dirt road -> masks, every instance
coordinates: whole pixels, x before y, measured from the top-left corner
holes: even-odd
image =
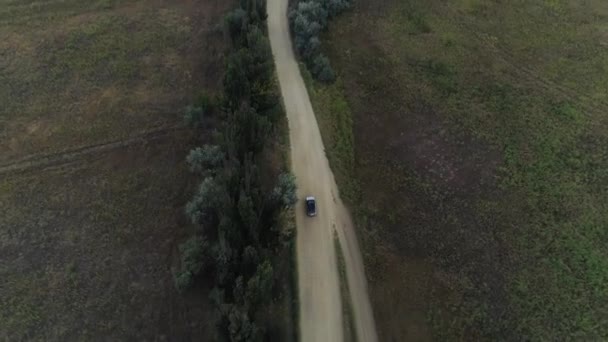
[[[347,211],[339,198],[336,184],[327,159],[315,116],[293,52],[288,28],[287,13],[288,0],[267,0],[269,35],[289,124],[291,148],[292,169],[297,179],[298,195],[300,199],[310,194],[317,198],[318,216],[314,218],[308,218],[305,213],[302,202],[296,211],[297,237],[297,258],[300,312],[300,341],[331,342],[343,341],[343,320],[336,254],[333,239],[333,231],[336,230],[344,253],[348,285],[358,341],[377,341],[373,314],[367,293],[367,285],[362,261],[355,233]]]

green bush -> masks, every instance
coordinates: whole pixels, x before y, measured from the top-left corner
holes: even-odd
[[[176,287],[179,292],[183,292],[190,288],[192,286],[193,282],[193,276],[191,272],[187,271],[181,271],[174,275],[174,282]]]
[[[187,124],[191,126],[196,127],[200,125],[201,124],[204,117],[204,112],[202,107],[187,106],[184,115],[184,119]]]
[[[228,328],[230,340],[232,342],[252,342],[260,340],[260,330],[251,319],[245,308],[233,306],[228,317],[229,324]]]
[[[207,177],[200,184],[197,192],[191,201],[186,204],[186,213],[191,220],[193,224],[199,224],[211,221],[218,216],[217,211],[226,200],[227,194],[223,185],[216,181],[216,179],[212,177]]]
[[[208,250],[209,246],[208,242],[203,239],[199,237],[192,237],[184,243],[179,246],[181,257],[182,269],[188,272],[193,276],[198,275],[203,269],[206,258],[208,254]]]
[[[242,102],[248,99],[251,93],[251,87],[247,73],[249,61],[248,51],[246,49],[242,49],[228,56],[226,70],[223,83],[225,96],[230,110],[236,110]]]
[[[330,18],[337,16],[345,10],[349,8],[350,8],[350,1],[346,0],[324,0],[326,10]]]
[[[328,24],[328,19],[334,17],[346,9],[350,6],[350,2],[346,0],[309,0],[298,2],[294,9],[289,12],[290,27],[294,36],[294,44],[297,52],[304,61],[314,77],[323,82],[332,82],[336,79],[328,59],[321,54],[320,49],[321,42],[319,38],[320,32],[326,28]]]
[[[225,26],[233,43],[233,44],[237,44],[244,30],[246,30],[247,20],[247,13],[241,8],[239,8],[227,14],[224,18]]]
[[[196,148],[190,151],[186,159],[191,171],[200,173],[206,170],[217,168],[219,166],[220,166],[225,157],[222,151],[220,146],[216,145],[204,145],[206,146]]]
[[[311,72],[319,81],[327,83],[332,83],[335,79],[335,75],[328,58],[322,55],[318,55],[314,60],[312,64],[312,68]]]
[[[274,282],[273,277],[274,273],[272,265],[269,260],[267,260],[258,266],[256,272],[249,280],[247,284],[246,297],[246,302],[253,307],[257,307],[261,303],[271,300],[272,286],[273,288]]]
[[[279,202],[282,207],[286,208],[291,208],[297,201],[297,187],[295,181],[296,180],[294,175],[290,173],[284,173],[279,175],[277,182],[272,195],[275,200]]]

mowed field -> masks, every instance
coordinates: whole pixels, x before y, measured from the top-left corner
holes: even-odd
[[[427,340],[604,340],[608,334],[608,2],[599,0],[578,1],[542,0],[503,1],[459,0],[454,1],[360,0],[351,11],[332,22],[323,44],[340,78],[332,87],[313,84],[312,97],[331,163],[341,190],[351,203],[365,250],[372,300],[382,341]]]
[[[222,72],[224,46],[222,32],[216,28],[233,2],[216,0],[201,1],[119,0],[91,1],[65,0],[24,1],[0,0],[0,339],[13,341],[124,340],[209,340],[213,329],[205,290],[183,296],[178,295],[173,285],[172,270],[179,256],[176,246],[191,234],[182,210],[196,181],[189,174],[184,159],[190,147],[204,139],[183,126],[182,110],[204,91],[216,94]]]

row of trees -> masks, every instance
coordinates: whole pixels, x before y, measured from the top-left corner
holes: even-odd
[[[270,300],[274,282],[274,272],[271,256],[290,243],[293,235],[282,227],[281,213],[294,205],[297,199],[294,178],[290,173],[282,173],[272,186],[264,185],[259,166],[260,154],[273,134],[281,112],[271,52],[268,40],[263,31],[266,19],[265,0],[241,0],[239,8],[225,16],[225,27],[231,43],[231,51],[227,59],[224,80],[224,94],[220,99],[202,101],[203,105],[189,108],[186,113],[186,119],[197,126],[206,115],[217,113],[221,118],[219,133],[215,135],[213,143],[191,150],[187,158],[190,169],[200,175],[203,179],[190,202],[186,205],[186,213],[193,224],[200,228],[196,235],[181,245],[181,269],[175,276],[176,285],[181,291],[189,288],[202,276],[211,277],[215,285],[209,296],[217,311],[218,340],[233,341],[257,341],[263,337],[265,330],[256,323],[256,313],[262,304]]]
[[[327,57],[320,50],[321,43],[319,37],[320,33],[327,28],[328,21],[350,7],[350,0],[305,0],[297,2],[293,9],[289,13],[289,19],[292,32],[294,36],[294,42],[296,50],[307,66],[313,76],[317,79],[324,82],[333,82],[335,75]]]

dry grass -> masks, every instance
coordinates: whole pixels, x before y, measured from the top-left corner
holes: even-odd
[[[184,163],[185,154],[196,140],[186,129],[112,149],[87,154],[58,163],[44,164],[0,176],[0,339],[57,341],[102,339],[115,340],[209,340],[212,332],[205,290],[181,298],[174,289],[171,269],[176,258],[176,247],[189,230],[181,210],[193,185]],[[0,111],[0,164],[5,165],[17,161],[122,140],[159,127],[171,127],[182,123],[181,111],[201,91],[215,91],[222,73],[223,35],[212,30],[232,3],[221,1],[97,1],[55,0],[43,2],[0,0]]]
[[[331,159],[339,150],[328,143],[330,160],[337,173],[352,174],[360,193],[353,204],[366,248],[374,307],[382,340],[427,339],[433,337],[439,340],[605,339],[608,301],[605,227],[608,220],[606,213],[607,159],[606,113],[608,106],[606,23],[608,7],[605,1],[525,1],[521,2],[453,1],[358,1],[354,10],[336,21],[325,38],[327,51],[340,77],[341,87],[315,85],[313,98],[321,126],[348,128],[335,112],[325,109],[346,99],[352,115],[354,140],[354,172]],[[346,134],[321,127],[325,141],[335,141]],[[341,187],[353,188],[337,177]]]
[[[0,159],[4,160],[24,154],[57,151],[67,147],[85,145],[101,141],[127,137],[133,132],[147,129],[172,122],[195,92],[207,86],[214,86],[212,80],[219,76],[222,35],[210,32],[220,20],[215,14],[228,7],[216,1],[199,4],[184,2],[169,5],[150,1],[93,2],[55,1],[26,5],[22,2],[5,1],[0,18],[0,35],[7,38],[0,42],[0,50],[3,54],[1,69],[0,100],[3,104],[0,110]]]

